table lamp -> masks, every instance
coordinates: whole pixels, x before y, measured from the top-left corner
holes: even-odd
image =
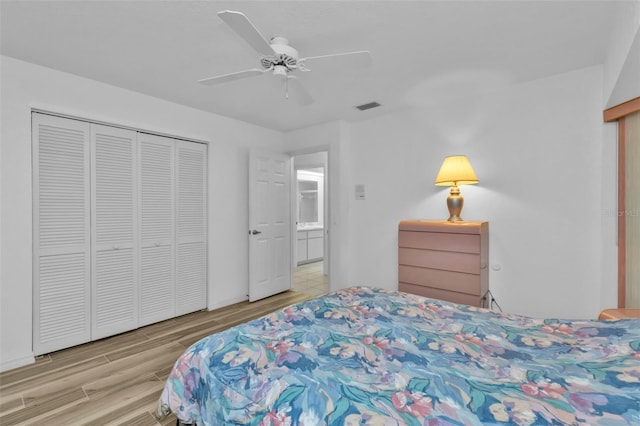
[[[459,185],[475,184],[479,182],[471,165],[466,156],[462,155],[445,157],[435,181],[435,186],[451,186],[450,193],[447,199],[447,205],[450,215],[447,221],[454,222],[460,222],[464,220],[459,216],[463,206],[464,200],[460,193]]]

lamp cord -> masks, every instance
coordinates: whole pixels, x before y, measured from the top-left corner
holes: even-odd
[[[487,306],[486,307],[486,308],[492,310],[494,309],[494,306],[497,307],[500,312],[503,312],[502,309],[489,289],[487,291],[482,298],[483,302],[486,302],[482,304]],[[488,299],[488,304],[486,303],[487,301]]]

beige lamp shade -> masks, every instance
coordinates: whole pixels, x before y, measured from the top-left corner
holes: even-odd
[[[479,182],[473,169],[467,157],[463,155],[445,157],[435,181],[435,186],[451,186],[475,184]]]

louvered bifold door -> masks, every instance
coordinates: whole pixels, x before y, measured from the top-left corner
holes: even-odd
[[[206,156],[207,145],[203,144],[183,141],[176,141],[176,193],[177,199],[176,210],[177,214],[176,227],[176,316],[202,309],[206,307],[206,278],[207,274],[206,261],[206,181],[207,177]]]
[[[136,131],[98,125],[92,125],[91,143],[92,201],[92,339],[97,339],[129,330],[138,328],[138,310],[136,222],[136,187],[135,183],[136,153]]]
[[[34,113],[32,117],[33,161],[33,229],[34,254],[33,269],[34,301],[34,354],[38,355],[90,341],[90,200],[89,147],[90,125],[84,122]]]
[[[139,262],[140,274],[139,305],[140,325],[145,325],[173,317],[175,312],[175,249],[174,238],[175,208],[174,185],[175,141],[168,138],[140,133],[138,137],[138,172],[140,252]]]

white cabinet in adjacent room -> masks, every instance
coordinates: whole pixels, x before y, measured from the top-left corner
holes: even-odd
[[[301,264],[306,262],[308,257],[307,252],[308,245],[307,236],[307,231],[297,231],[297,249],[296,253],[297,259],[297,264]]]
[[[323,259],[324,247],[324,229],[314,229],[310,230],[297,230],[297,263],[300,264],[313,262]]]
[[[324,238],[323,239],[324,232],[323,229],[313,230],[307,231],[307,261],[314,261],[319,260],[323,258]]]

